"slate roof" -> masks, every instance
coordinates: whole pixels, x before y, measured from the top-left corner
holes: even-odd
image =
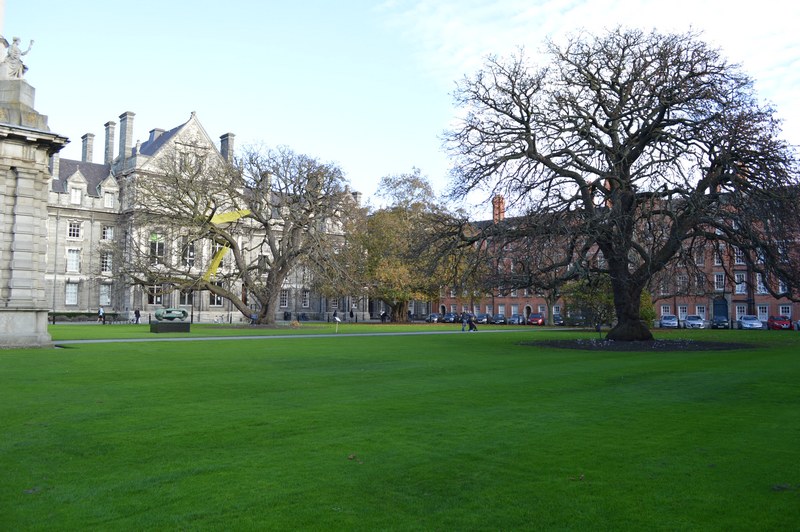
[[[71,176],[79,170],[87,182],[87,194],[99,198],[98,185],[110,175],[111,169],[110,165],[106,164],[102,164],[66,159],[60,159],[59,166],[59,174],[58,179],[53,179],[51,187],[54,192],[61,193],[67,193],[67,178]]]
[[[141,144],[137,153],[147,156],[152,156],[165,144],[173,137],[177,134],[179,130],[187,124],[184,123],[168,131],[164,132],[154,140],[148,140]]]

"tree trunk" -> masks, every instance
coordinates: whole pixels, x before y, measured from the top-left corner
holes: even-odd
[[[614,294],[614,301],[617,320],[617,324],[611,329],[606,337],[608,340],[621,341],[653,341],[653,336],[648,326],[640,317],[640,309],[642,286],[635,286],[630,282],[630,278],[624,275],[615,275],[612,271],[612,286]]]
[[[392,317],[394,322],[399,323],[408,323],[408,301],[403,301],[390,305],[393,315]]]

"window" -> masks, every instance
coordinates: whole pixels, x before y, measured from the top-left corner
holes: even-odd
[[[65,305],[78,305],[78,283],[71,283],[66,283],[65,298]]]
[[[455,313],[457,312],[455,304],[451,304],[450,307],[450,313]]]
[[[779,280],[778,290],[780,294],[788,294],[789,290],[788,284],[783,280]]]
[[[734,248],[734,263],[737,265],[741,265],[745,264],[745,260],[744,253],[741,249],[737,248]]]
[[[717,291],[724,291],[725,287],[725,278],[724,274],[720,273],[715,273],[714,275],[715,289]]]
[[[784,316],[791,317],[791,306],[789,305],[780,305],[779,308],[779,314]]]
[[[768,293],[768,291],[763,274],[758,273],[760,274],[757,274],[757,286],[756,290],[758,294],[764,294]]]
[[[81,205],[82,194],[81,189],[77,188],[70,188],[70,203],[74,205]]]
[[[662,316],[671,314],[671,306],[669,305],[662,305],[661,308],[661,314]]]
[[[110,285],[106,284],[101,284],[99,287],[99,305],[104,306],[110,306],[111,304],[110,289]]]
[[[510,296],[513,297],[517,297],[518,293],[516,288],[510,290]]]
[[[553,314],[561,314],[561,306],[559,305],[554,305],[553,308]]]
[[[179,293],[179,305],[184,306],[191,306],[193,303],[193,290],[181,290]]]
[[[80,272],[80,255],[81,251],[78,249],[68,249],[67,253],[66,272]]]
[[[165,245],[163,235],[156,233],[151,233],[149,241],[149,245],[150,249],[149,252],[150,264],[164,264]]]
[[[338,309],[339,307],[339,299],[337,298],[333,298],[329,301],[329,305],[331,309]]]
[[[307,288],[302,291],[302,308],[309,308],[310,306],[310,292]]]
[[[493,313],[493,306],[491,305],[486,305],[486,314],[492,315]]]
[[[685,319],[688,314],[688,306],[686,305],[679,305],[678,308],[678,318],[682,320]]]
[[[112,271],[112,254],[107,252],[101,254],[101,272],[107,273]]]
[[[696,314],[700,316],[701,318],[705,320],[706,318],[706,306],[704,305],[697,305],[696,308]]]
[[[113,240],[114,236],[114,227],[112,226],[103,226],[102,229],[102,237],[101,235],[102,240]]]
[[[511,307],[511,313],[512,315],[517,314],[519,314],[519,305],[517,304],[512,304]]]
[[[289,305],[289,290],[287,289],[281,289],[279,297],[279,306],[282,308],[287,308]]]
[[[714,266],[718,266],[722,265],[722,255],[723,251],[720,247],[720,249],[716,250],[714,254]]]
[[[700,248],[700,249],[695,250],[694,259],[695,257],[695,264],[698,266],[703,266],[705,261],[705,254],[704,249]]]
[[[742,316],[747,314],[747,312],[746,305],[743,305],[739,304],[741,305],[736,305],[736,318],[738,319]]]
[[[450,291],[450,298],[455,298],[456,296],[456,290],[455,288],[451,288]]]
[[[686,293],[688,290],[688,275],[684,274],[680,274],[677,279],[678,285],[678,289],[679,293]]]
[[[109,192],[105,192],[104,195],[104,207],[109,209],[113,209],[115,205],[115,196],[113,193]]]
[[[189,267],[193,267],[195,263],[195,244],[193,240],[192,242],[186,234],[181,237],[181,261],[182,265]]]
[[[735,273],[735,294],[746,294],[746,273]]]
[[[505,306],[504,304],[500,304],[499,306],[498,304],[498,314],[505,314]]]
[[[668,294],[668,291],[667,284],[666,280],[662,279],[659,283],[659,293],[660,295],[664,295]]]
[[[757,309],[757,313],[758,317],[761,321],[768,321],[769,309],[768,305],[758,305]]]
[[[546,313],[546,305],[540,305],[542,304],[538,305],[538,311],[539,313],[544,314]]]
[[[161,305],[163,301],[163,291],[161,286],[157,285],[153,285],[146,288],[147,294],[147,298],[148,304],[155,305]]]
[[[702,293],[706,291],[706,286],[707,282],[706,278],[704,274],[701,273],[696,275],[696,279],[695,279],[697,291]]]
[[[68,232],[67,237],[75,239],[77,238],[81,238],[81,230],[82,222],[72,221],[68,225]]]
[[[210,292],[210,297],[209,302],[210,306],[218,307],[223,305],[223,299],[224,299],[221,295]],[[222,287],[222,283],[216,283],[216,286]]]

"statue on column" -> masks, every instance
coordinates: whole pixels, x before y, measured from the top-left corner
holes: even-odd
[[[19,45],[20,41],[20,37],[14,37],[11,44],[2,36],[0,36],[0,42],[6,50],[5,56],[0,63],[0,79],[22,79],[28,68],[22,61],[22,56],[26,55],[31,49],[34,42],[32,39],[26,51],[21,50]]]

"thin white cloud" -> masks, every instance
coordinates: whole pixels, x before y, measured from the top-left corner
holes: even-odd
[[[756,80],[756,89],[761,97],[774,103],[785,122],[787,136],[793,143],[800,144],[800,104],[795,102],[800,84],[800,48],[796,35],[800,14],[800,4],[771,0],[762,0],[757,7],[747,6],[738,7],[726,0],[673,0],[666,4],[660,0],[499,0],[493,2],[440,0],[386,0],[379,9],[391,26],[402,33],[415,49],[419,60],[442,86],[449,89],[455,81],[476,71],[490,53],[505,57],[522,45],[532,56],[548,37],[558,41],[578,31],[600,32],[620,25],[671,32],[700,31],[704,40],[721,51],[730,62],[741,64],[745,72]]]

